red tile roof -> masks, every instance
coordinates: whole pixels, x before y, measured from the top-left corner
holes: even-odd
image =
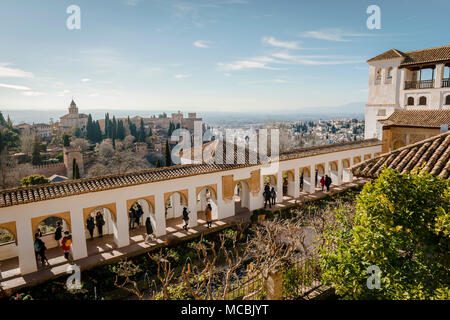
[[[428,110],[395,110],[388,119],[378,121],[386,126],[402,126],[417,127],[436,128],[440,128],[442,124],[450,124],[450,109],[438,109],[432,110],[426,109]]]
[[[385,167],[394,169],[404,173],[409,173],[415,168],[423,166],[423,170],[437,176],[448,179],[450,172],[450,132],[447,132],[433,137],[398,149],[363,162],[352,167],[351,169],[355,177],[376,178]]]
[[[402,52],[396,49],[392,49],[385,52],[375,57],[368,60],[367,62],[371,62],[383,60],[387,60],[397,58],[404,58],[399,67],[411,66],[412,65],[439,62],[450,61],[450,45],[445,45],[445,46],[416,50],[414,51]]]

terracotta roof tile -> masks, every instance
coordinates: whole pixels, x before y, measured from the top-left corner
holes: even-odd
[[[410,126],[417,127],[436,128],[440,128],[442,124],[450,124],[450,109],[438,109],[434,110],[395,110],[387,119],[378,121],[385,126]]]
[[[423,166],[423,170],[432,174],[448,179],[450,168],[450,132],[446,132],[422,141],[412,144],[363,162],[352,167],[351,169],[354,175],[358,177],[372,178],[376,178],[385,167],[391,168],[399,171],[402,173],[406,173],[410,172],[415,168]]]
[[[375,57],[368,60],[367,62],[372,62],[377,61],[386,60],[403,57],[403,61],[401,62],[400,67],[409,66],[418,64],[431,63],[437,62],[450,61],[450,45],[446,45],[444,46],[436,47],[404,52],[394,49],[389,50]]]

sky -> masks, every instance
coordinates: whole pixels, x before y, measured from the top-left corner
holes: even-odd
[[[158,110],[256,112],[314,110],[323,106],[339,106],[349,103],[367,101],[368,73],[367,60],[391,48],[407,51],[450,44],[448,35],[450,4],[448,0],[431,0],[425,1],[407,0],[369,1],[361,0],[329,1],[271,0],[46,0],[1,0],[0,8],[0,110],[15,110],[19,109],[48,110],[67,108],[73,96],[80,109],[131,110]],[[368,5],[379,5],[381,16],[381,29],[369,30],[366,24]],[[65,23],[70,15],[66,11],[71,4],[80,7],[80,29],[70,30]]]

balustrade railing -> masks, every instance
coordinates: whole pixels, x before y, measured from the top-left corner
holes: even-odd
[[[434,80],[422,80],[420,81],[405,81],[405,90],[412,89],[425,89],[434,88]]]

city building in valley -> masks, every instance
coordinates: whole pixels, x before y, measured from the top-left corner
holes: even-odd
[[[406,110],[423,109],[427,110],[440,109],[450,109],[450,45],[407,52],[391,49],[369,60],[369,95],[365,113],[365,139],[375,138],[382,139],[382,123],[378,120],[385,120],[396,110]]]
[[[73,99],[68,109],[69,113],[61,117],[59,127],[61,131],[70,133],[70,132],[73,127],[77,127],[81,129],[83,132],[86,128],[88,117],[86,114],[80,114],[78,110],[78,108]]]

